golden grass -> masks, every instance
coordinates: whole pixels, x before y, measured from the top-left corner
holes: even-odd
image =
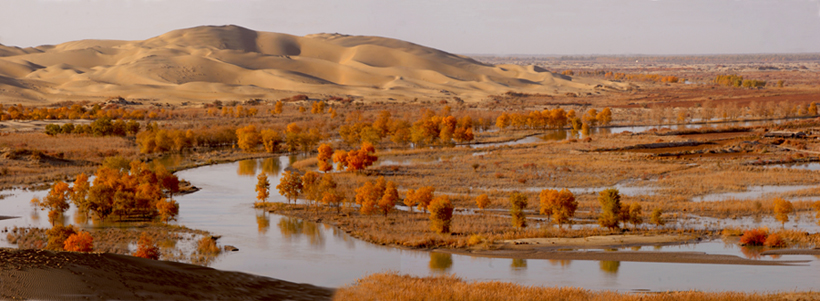
[[[547,287],[527,286],[498,281],[480,282],[469,282],[450,275],[423,277],[403,275],[393,272],[370,275],[358,280],[355,284],[343,287],[336,291],[334,301],[363,300],[436,300],[465,301],[479,300],[483,301],[502,300],[541,300],[624,301],[640,300],[644,301],[665,300],[700,301],[757,300],[820,300],[820,293],[811,292],[799,293],[754,293],[732,292],[698,292],[694,291],[653,293],[622,293],[610,291],[594,291],[586,289],[570,287]]]

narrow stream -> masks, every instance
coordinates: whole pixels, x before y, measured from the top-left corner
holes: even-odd
[[[276,187],[281,170],[291,162],[287,156],[277,158],[250,160],[202,167],[181,171],[177,175],[201,188],[200,192],[176,197],[181,206],[178,224],[220,235],[219,244],[236,246],[240,251],[227,253],[217,258],[211,266],[219,269],[245,272],[291,281],[333,287],[351,284],[357,279],[372,273],[389,271],[422,276],[444,273],[453,274],[468,280],[493,280],[513,282],[526,285],[582,287],[592,289],[628,291],[635,290],[664,291],[670,290],[739,291],[820,290],[820,262],[814,256],[782,256],[787,260],[811,260],[809,264],[794,266],[756,266],[593,261],[525,260],[483,258],[385,247],[358,240],[330,226],[263,212],[252,208],[255,197],[254,187],[257,173],[264,171],[270,175],[271,187]],[[13,194],[0,201],[0,215],[21,217],[0,221],[0,227],[27,226],[49,227],[45,211],[33,211],[29,203],[32,196],[44,196],[46,192],[5,191],[0,194]],[[692,251],[747,256],[742,248],[717,241],[683,246],[643,247],[641,251]],[[285,202],[274,189],[270,201]],[[0,240],[0,246],[9,247],[3,236]],[[71,222],[72,208],[66,219]],[[764,256],[759,260],[772,260]]]

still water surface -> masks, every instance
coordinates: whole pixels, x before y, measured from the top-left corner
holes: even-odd
[[[669,290],[693,290],[717,291],[726,290],[755,291],[820,290],[820,264],[814,256],[782,256],[788,260],[811,260],[809,264],[796,266],[753,266],[596,261],[522,260],[486,258],[399,249],[375,245],[355,239],[333,227],[267,213],[254,209],[256,174],[265,171],[270,175],[271,187],[275,187],[282,169],[292,161],[287,156],[199,167],[178,172],[178,176],[203,189],[196,193],[175,197],[180,204],[179,224],[192,228],[206,230],[221,236],[219,243],[238,247],[240,251],[223,254],[211,266],[219,269],[246,272],[291,281],[334,287],[353,283],[357,279],[372,273],[390,271],[421,276],[449,273],[470,280],[494,280],[514,282],[527,285],[566,286],[625,291],[634,290],[664,291]],[[0,201],[0,215],[21,216],[14,219],[0,220],[0,228],[15,226],[49,227],[45,211],[32,211],[28,201],[34,196],[44,196],[46,192],[12,191],[12,195]],[[693,251],[749,257],[748,251],[734,245],[726,245],[721,242],[708,242],[683,246],[643,247],[641,251]],[[273,192],[271,201],[284,202],[284,198]],[[0,240],[0,246],[8,246],[7,242]],[[71,209],[66,220],[71,223]],[[760,260],[772,260],[764,256]]]

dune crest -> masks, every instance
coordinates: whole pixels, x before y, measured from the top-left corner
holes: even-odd
[[[620,88],[620,84],[554,74],[536,66],[494,65],[484,64],[467,57],[391,38],[334,34],[315,34],[302,37],[279,33],[255,31],[230,24],[226,26],[206,26],[177,30],[144,41],[84,40],[26,49],[0,45],[0,102],[42,102],[104,98],[117,95],[129,98],[155,99],[169,102],[183,101],[241,100],[251,98],[275,99],[301,93],[319,97],[324,95],[361,97],[374,100],[391,98],[399,100],[404,99],[442,97],[458,97],[470,101],[509,91],[549,94],[593,92],[597,84]]]

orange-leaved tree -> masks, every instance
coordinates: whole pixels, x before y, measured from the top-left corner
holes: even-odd
[[[179,212],[179,204],[175,201],[171,199],[170,200],[162,199],[156,203],[157,211],[159,215],[160,220],[167,223],[169,221],[175,220]]]
[[[431,186],[426,186],[418,189],[414,191],[412,189],[407,191],[406,197],[404,202],[407,206],[411,207],[415,205],[417,209],[422,210],[426,212],[430,203],[434,197],[435,188]]]
[[[69,207],[68,198],[71,192],[68,184],[62,181],[57,181],[52,187],[45,199],[39,204],[44,207],[50,209],[49,215],[49,219],[53,226],[56,222],[58,217],[64,213]]]
[[[332,157],[332,161],[337,164],[337,170],[343,170],[348,167],[347,166],[347,160],[348,152],[347,152],[343,150],[337,150],[333,153]]]
[[[773,201],[775,216],[776,220],[780,221],[782,226],[784,227],[785,223],[789,221],[789,217],[788,215],[794,211],[794,207],[792,203],[788,201],[781,198],[775,198]]]
[[[356,194],[355,199],[356,204],[361,206],[360,212],[363,214],[369,215],[377,212],[379,200],[383,197],[387,184],[383,177],[380,177],[375,183],[368,181],[362,186],[355,190]]]
[[[249,125],[244,127],[243,127],[236,130],[236,135],[238,140],[237,144],[242,151],[250,152],[255,150],[260,141],[260,134],[256,129],[255,125]]]
[[[430,225],[432,230],[438,233],[450,233],[450,227],[452,219],[454,207],[446,194],[441,196],[437,197],[431,201],[429,206],[430,214]]]
[[[386,216],[387,216],[389,212],[393,210],[399,198],[397,189],[397,185],[392,181],[388,181],[384,192],[382,198],[379,199],[378,206],[380,211]]]
[[[48,241],[46,247],[47,250],[51,250],[60,251],[64,250],[65,242],[71,235],[76,234],[76,229],[71,225],[67,226],[55,225],[50,229],[46,231]]]
[[[301,192],[303,187],[302,184],[302,180],[300,174],[296,172],[289,170],[285,172],[280,180],[280,183],[276,187],[281,195],[285,196],[289,202],[296,200]]]
[[[160,255],[159,248],[155,245],[153,241],[144,231],[140,236],[137,245],[137,250],[133,254],[133,256],[138,257],[149,259],[158,260]]]
[[[317,160],[318,158],[318,164],[319,170],[323,172],[327,172],[333,169],[333,166],[331,162],[332,157],[334,153],[332,147],[328,144],[323,143],[319,146],[318,151]]]
[[[510,195],[509,199],[511,206],[510,213],[512,217],[512,222],[514,226],[519,228],[523,228],[527,226],[526,221],[526,217],[524,211],[527,206],[528,200],[527,196],[518,192],[514,192]]]
[[[65,241],[64,246],[65,251],[77,252],[89,252],[93,251],[93,238],[88,232],[84,231],[80,231],[79,233],[73,234],[68,237]]]
[[[350,151],[347,155],[346,159],[347,165],[347,171],[357,171],[362,170],[368,167],[377,161],[378,157],[374,155],[375,151],[374,147],[371,143],[367,142],[363,142],[361,148],[356,151]]]
[[[258,181],[255,190],[257,193],[257,200],[264,203],[268,198],[270,194],[269,192],[270,184],[266,173],[262,172],[257,177]]]
[[[81,174],[77,176],[72,187],[70,196],[71,200],[81,213],[87,213],[89,209],[88,208],[89,205],[87,201],[87,197],[89,189],[90,189],[89,178],[85,173],[81,173]]]
[[[540,213],[546,215],[550,215],[554,223],[559,223],[559,227],[565,223],[570,222],[578,207],[578,203],[575,199],[574,195],[567,189],[558,190],[546,189],[541,191],[539,195],[540,201]]]

